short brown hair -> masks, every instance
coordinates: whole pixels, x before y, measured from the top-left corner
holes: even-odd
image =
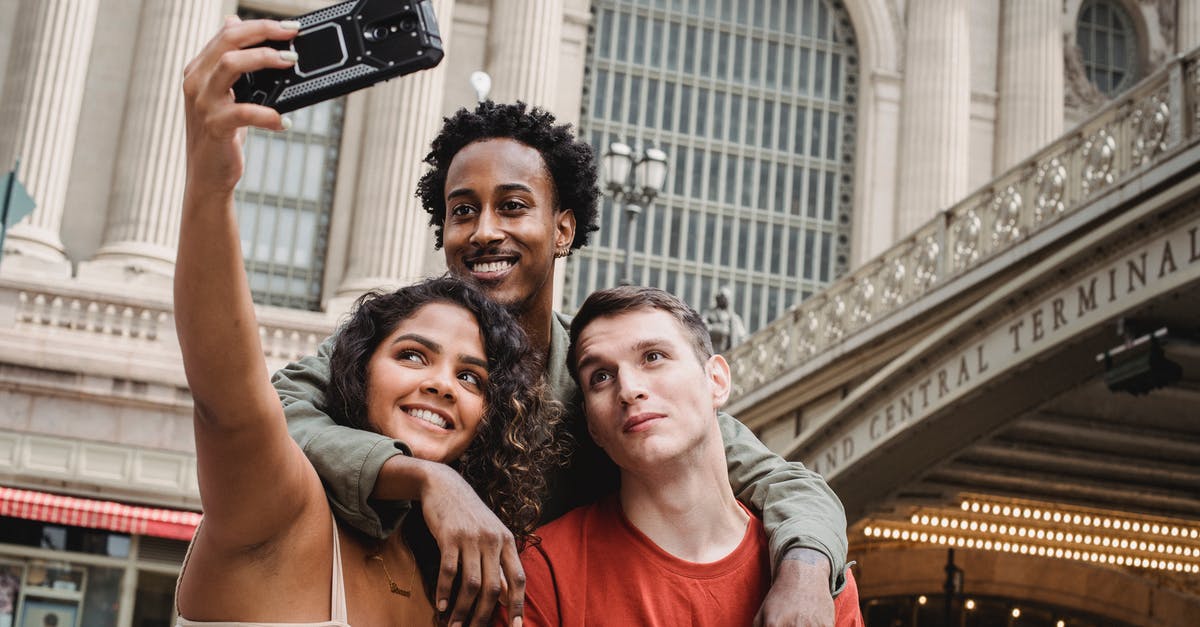
[[[567,366],[572,377],[578,384],[577,357],[578,340],[584,329],[595,320],[641,309],[651,309],[663,311],[673,316],[689,339],[699,361],[704,364],[713,354],[712,342],[707,327],[698,313],[682,300],[666,291],[657,288],[638,286],[619,286],[594,292],[587,298],[574,317],[570,330],[570,343],[567,356]]]

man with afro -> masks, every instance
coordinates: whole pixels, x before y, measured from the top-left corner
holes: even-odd
[[[616,489],[616,469],[588,436],[580,392],[566,366],[571,318],[553,310],[554,261],[587,244],[590,233],[597,230],[597,173],[593,150],[546,111],[520,103],[499,104],[488,101],[447,118],[425,161],[431,168],[416,186],[451,274],[476,282],[488,296],[513,310],[536,354],[543,355],[548,393],[563,406],[576,451],[557,475],[548,478],[549,492],[543,512],[548,520]],[[524,576],[512,536],[461,479],[425,476],[410,463],[404,443],[334,424],[323,409],[328,363],[328,340],[317,353],[276,373],[274,381],[284,404],[290,431],[321,475],[334,509],[343,520],[368,535],[384,538],[399,526],[412,501],[416,502],[442,554],[434,601],[449,623],[487,624],[501,594],[515,625],[522,614]],[[820,476],[771,452],[741,423],[723,412],[719,417],[732,490],[739,500],[762,515],[769,541],[774,578],[760,615],[768,625],[833,625],[833,594],[844,584],[846,547],[845,518],[841,504]],[[461,583],[454,606],[449,608],[450,591],[457,575]]]

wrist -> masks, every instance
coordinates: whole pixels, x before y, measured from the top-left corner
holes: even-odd
[[[831,565],[829,558],[820,552],[809,548],[797,547],[786,550],[779,564],[779,576],[786,574],[791,576],[804,577],[817,577],[827,581],[830,577]]]

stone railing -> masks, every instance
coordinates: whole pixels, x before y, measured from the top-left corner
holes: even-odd
[[[95,347],[97,343],[121,349],[156,352],[169,356],[178,356],[178,347],[171,304],[166,299],[129,296],[86,287],[73,280],[58,284],[13,280],[0,281],[0,331],[8,329],[20,337],[54,339]],[[258,307],[259,333],[265,357],[274,366],[315,352],[320,343],[334,328],[334,320],[322,312],[304,312],[267,307]]]
[[[733,402],[845,344],[847,340],[894,313],[911,306],[951,280],[1008,251],[1185,148],[1200,142],[1200,53],[1195,52],[1172,61],[1067,134],[945,211],[879,256],[830,285],[826,290],[799,304],[737,347],[729,355],[733,371]]]

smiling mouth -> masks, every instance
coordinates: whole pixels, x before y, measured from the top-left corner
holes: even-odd
[[[443,429],[449,430],[453,430],[452,425],[441,416],[434,412],[426,409],[418,408],[411,408],[405,410],[409,415],[417,419],[428,423]]]
[[[505,271],[513,267],[516,263],[511,260],[500,260],[498,261],[476,262],[468,262],[468,266],[472,272],[483,274],[497,273]]]

